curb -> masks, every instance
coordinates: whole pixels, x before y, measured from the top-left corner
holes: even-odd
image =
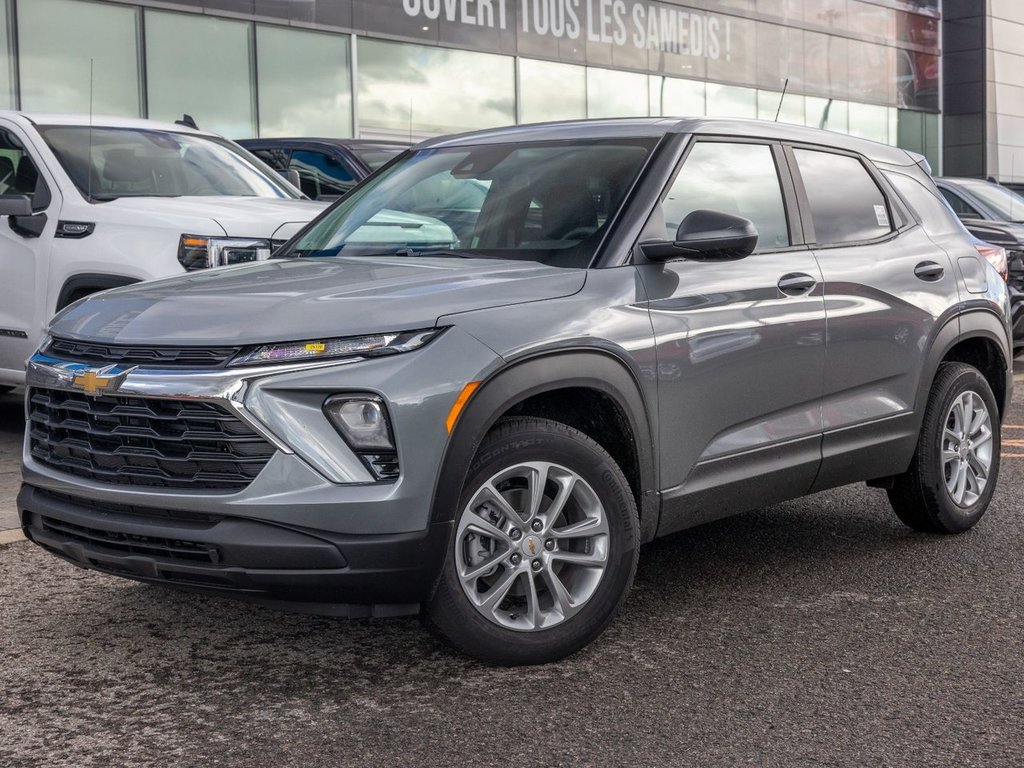
[[[9,530],[0,531],[0,545],[10,544],[25,540],[25,537],[20,529],[11,529]]]

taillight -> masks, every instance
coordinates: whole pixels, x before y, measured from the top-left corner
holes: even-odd
[[[1004,282],[1008,280],[1008,264],[1007,253],[1005,249],[1001,247],[987,244],[982,245],[975,245],[978,251],[996,270],[1002,278]]]

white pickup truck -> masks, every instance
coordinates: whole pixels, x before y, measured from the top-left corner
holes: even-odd
[[[100,290],[186,271],[268,258],[274,247],[288,238],[327,206],[307,199],[276,172],[238,146],[214,134],[183,125],[119,118],[0,112],[0,391],[24,382],[24,364],[38,344],[47,321],[58,310],[84,296]]]

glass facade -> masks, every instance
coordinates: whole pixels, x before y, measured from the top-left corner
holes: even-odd
[[[305,135],[310,136],[349,137],[353,136],[350,49],[349,37],[259,24],[256,29],[256,52],[260,136],[268,137]]]
[[[139,8],[79,2],[75,0],[33,0],[18,3],[18,42],[22,109],[35,111],[88,113],[91,105],[94,113],[137,116],[142,115],[141,104],[138,29]]]
[[[148,117],[171,122],[189,113],[200,126],[233,138],[252,136],[256,133],[252,75],[252,24],[210,16],[173,13],[147,10],[145,14],[145,32]]]
[[[306,134],[407,139],[507,124],[589,116],[704,115],[771,119],[847,132],[925,152],[938,163],[939,0],[934,0],[613,0],[161,0],[159,10],[140,0],[0,0],[0,46],[8,67],[0,73],[0,102],[26,109],[88,110],[87,61],[94,61],[94,110],[167,119],[190,113],[199,124],[234,138]]]

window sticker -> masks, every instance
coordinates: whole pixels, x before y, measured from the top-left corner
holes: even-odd
[[[873,206],[877,222],[879,226],[889,228],[889,222],[885,206],[877,204]]]

